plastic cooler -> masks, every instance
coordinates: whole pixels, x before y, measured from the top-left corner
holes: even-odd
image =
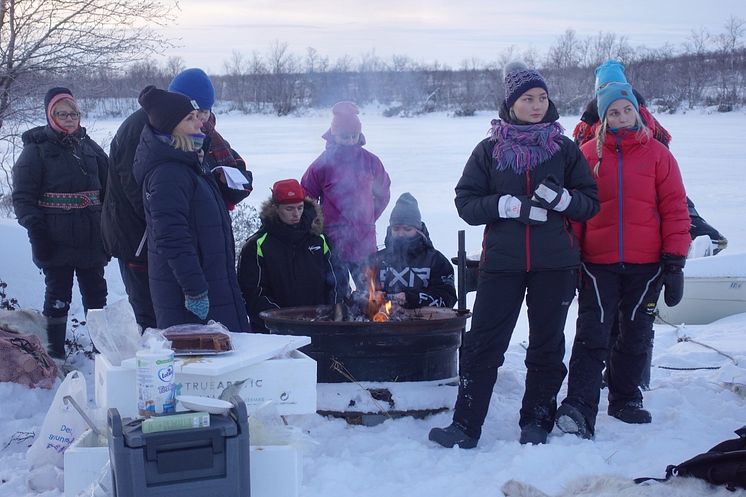
[[[232,409],[226,415],[210,414],[210,427],[143,434],[141,426],[142,420],[129,421],[125,425],[116,408],[108,410],[109,433],[109,452],[113,476],[115,497],[170,497],[176,495],[183,497],[229,496],[250,497],[249,435],[247,410],[244,402],[238,397],[234,397]]]

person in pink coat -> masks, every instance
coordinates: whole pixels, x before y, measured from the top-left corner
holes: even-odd
[[[358,107],[353,102],[343,101],[335,104],[332,109],[333,119],[330,128],[323,136],[326,141],[326,149],[308,168],[300,181],[308,197],[320,200],[325,226],[325,233],[331,240],[340,258],[349,268],[356,283],[360,282],[366,259],[377,251],[375,224],[390,200],[390,179],[380,159],[374,154],[363,148],[366,142],[361,130]]]

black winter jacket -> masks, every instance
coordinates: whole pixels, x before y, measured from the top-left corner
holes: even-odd
[[[238,266],[239,283],[242,291],[253,330],[266,330],[265,324],[258,314],[264,310],[288,307],[341,303],[349,292],[347,269],[332,251],[327,238],[322,235],[323,225],[322,215],[318,204],[313,200],[305,199],[303,215],[298,225],[292,226],[283,223],[279,218],[276,205],[269,200],[263,204],[260,214],[262,228],[251,236],[241,249]]]
[[[110,146],[110,165],[107,190],[108,194],[103,206],[102,225],[104,244],[108,253],[121,260],[143,263],[147,262],[147,250],[145,246],[140,247],[145,229],[145,217],[142,199],[142,189],[133,176],[133,162],[143,129],[148,121],[147,115],[143,109],[139,109],[128,117],[120,126]],[[249,195],[248,191],[229,189],[223,182],[218,183],[223,199],[232,206],[238,203]],[[204,166],[210,170],[218,164],[210,151],[211,139],[207,136],[202,147],[207,152],[204,157]],[[250,186],[252,182],[252,175],[246,168],[245,163],[238,153],[230,149],[239,169],[246,178],[246,183]],[[136,255],[139,247],[140,253]]]
[[[46,253],[44,261],[34,257],[34,263],[40,268],[67,266],[88,268],[107,265],[108,257],[103,247],[100,230],[101,198],[105,198],[105,182],[108,164],[106,153],[88,136],[83,128],[71,136],[56,132],[48,126],[40,126],[22,133],[23,150],[12,170],[13,182],[12,202],[19,223],[27,229],[34,254]],[[45,194],[97,192],[98,198],[85,208],[67,208],[44,206],[39,203],[51,205],[41,197]]]
[[[185,295],[197,296],[207,291],[210,304],[207,320],[217,320],[233,332],[248,331],[248,322],[235,271],[235,255],[231,221],[215,181],[210,173],[203,168],[196,153],[181,151],[159,140],[149,125],[144,128],[136,154],[133,170],[136,181],[142,186],[144,211],[147,224],[148,256],[148,271],[152,298],[158,327],[163,328],[177,324],[200,322],[198,318],[184,307]]]
[[[377,252],[372,258],[371,265],[377,275],[376,288],[388,294],[404,293],[406,298],[405,308],[418,308],[427,306],[452,308],[457,300],[454,284],[454,273],[453,266],[443,254],[434,248],[423,222],[421,233],[411,239],[397,240],[392,237],[389,227],[385,241],[385,248]]]
[[[102,213],[102,231],[105,248],[109,254],[124,261],[145,263],[147,259],[147,251],[145,247],[141,247],[140,256],[135,255],[144,235],[146,226],[141,187],[135,180],[132,169],[136,150],[140,140],[140,135],[147,122],[147,115],[143,109],[139,109],[128,117],[119,127],[110,145],[109,168],[107,183],[107,197],[104,202]]]
[[[590,218],[598,212],[597,187],[586,162],[580,151],[570,138],[563,136],[560,150],[551,158],[522,174],[514,173],[511,168],[498,172],[497,163],[492,154],[495,143],[492,138],[485,139],[476,146],[466,164],[462,175],[455,189],[456,193],[455,203],[461,218],[471,225],[485,225],[480,269],[491,271],[524,271],[565,269],[578,267],[580,263],[579,244],[572,231],[569,220],[583,221]],[[499,218],[498,201],[501,195],[525,196],[532,197],[536,187],[549,175],[554,176],[573,197],[565,212],[548,211],[548,220],[542,224],[528,225],[516,219]],[[554,122],[559,117],[552,103],[543,122]],[[504,107],[500,115],[505,120],[510,120]]]

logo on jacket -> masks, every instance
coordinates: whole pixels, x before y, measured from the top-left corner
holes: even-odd
[[[404,287],[415,288],[415,278],[421,279],[425,287],[427,287],[429,283],[431,268],[427,267],[423,268],[414,268],[406,267],[399,271],[394,268],[391,267],[380,270],[380,280],[383,282],[387,282],[387,285],[394,285],[400,282]],[[394,278],[390,281],[388,281],[387,274],[388,272]]]
[[[322,249],[323,248],[319,245],[313,245],[308,247],[309,252],[313,253],[318,251]]]

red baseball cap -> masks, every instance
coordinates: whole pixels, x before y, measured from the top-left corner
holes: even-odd
[[[272,197],[275,202],[279,204],[291,204],[303,202],[305,197],[305,193],[303,187],[294,179],[279,180],[272,186]]]

